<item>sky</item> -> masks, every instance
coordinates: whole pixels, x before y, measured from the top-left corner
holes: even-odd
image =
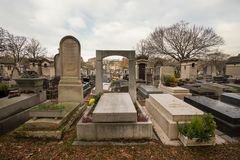
[[[94,57],[97,49],[135,49],[137,42],[147,37],[158,26],[169,26],[182,20],[194,24],[213,28],[217,34],[221,36],[224,40],[226,44],[218,48],[218,49],[226,53],[233,55],[240,53],[240,0],[10,0],[0,0],[0,26],[14,34],[37,39],[41,42],[42,46],[48,50],[48,56],[53,56],[58,53],[59,43],[62,37],[68,35],[72,35],[80,41],[81,45],[81,56],[86,60],[89,58]]]

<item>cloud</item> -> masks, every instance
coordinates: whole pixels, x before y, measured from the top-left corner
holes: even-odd
[[[22,35],[29,37],[33,37],[39,40],[48,51],[51,56],[58,52],[59,42],[63,36],[70,34],[78,38],[81,44],[82,48],[81,52],[84,59],[95,56],[95,49],[133,49],[138,41],[146,37],[149,33],[153,31],[156,26],[168,26],[181,20],[185,20],[192,24],[202,25],[208,27],[213,27],[218,34],[224,38],[226,45],[219,47],[227,53],[236,54],[240,52],[239,36],[240,18],[240,0],[234,0],[227,1],[223,0],[187,0],[183,1],[175,0],[153,0],[149,1],[143,0],[106,0],[102,1],[90,0],[50,0],[43,0],[39,1],[35,0],[21,0],[23,1],[14,0],[10,1],[6,0],[1,0],[0,13],[1,17],[0,21],[1,27],[6,29],[15,34]]]

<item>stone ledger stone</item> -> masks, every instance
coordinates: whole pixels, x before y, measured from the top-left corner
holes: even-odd
[[[160,88],[162,92],[166,94],[170,94],[178,98],[183,100],[185,96],[189,96],[193,95],[189,92],[189,89],[183,88],[178,86],[176,87],[170,87],[162,85],[160,85]]]
[[[149,99],[147,99],[146,104],[146,108],[151,116],[162,129],[169,139],[173,140],[178,138],[178,135],[177,122],[181,123],[179,124],[187,123],[191,120],[193,116],[198,115],[203,115],[204,113],[198,109],[169,94],[150,94]]]
[[[60,49],[61,69],[61,79],[58,88],[58,101],[61,102],[74,102],[81,103],[83,99],[83,89],[81,81],[80,72],[80,52],[81,50],[79,41],[75,38],[71,36],[65,36],[60,42]]]
[[[240,107],[240,94],[234,93],[223,93],[221,96],[221,101],[229,104],[236,105],[234,106]]]
[[[214,100],[203,96],[190,96],[184,98],[184,101],[202,110],[203,111],[213,114],[217,124],[217,128],[223,132],[231,136],[240,136],[240,108],[226,103],[224,103],[218,100]]]
[[[142,86],[141,84],[139,88],[138,86],[138,93],[144,98],[149,98],[149,94],[159,94],[163,92],[158,88],[157,88],[154,86],[150,85],[146,85],[142,84]]]
[[[100,99],[94,111],[93,112],[93,122],[136,122],[137,120],[137,112],[129,94],[127,93],[104,93]]]

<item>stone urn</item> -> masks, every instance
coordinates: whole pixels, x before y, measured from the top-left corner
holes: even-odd
[[[25,92],[27,93],[32,92],[36,93],[44,91],[43,90],[43,84],[44,78],[40,78],[38,74],[34,71],[25,71],[21,76],[21,78],[18,78],[14,79],[16,82],[19,88],[20,93],[21,92]]]
[[[19,79],[14,79],[16,82],[19,88],[20,92],[27,92],[25,93],[31,92],[38,93],[43,91],[43,84],[44,78],[17,78]]]

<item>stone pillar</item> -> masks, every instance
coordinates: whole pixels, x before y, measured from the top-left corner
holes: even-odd
[[[136,81],[135,72],[135,68],[136,64],[135,63],[135,59],[133,58],[131,59],[129,59],[129,93],[131,97],[133,102],[135,103],[136,101]]]
[[[96,62],[96,85],[95,83],[96,87],[96,91],[97,95],[98,93],[102,93],[103,91],[103,79],[102,81],[103,76],[102,61],[102,59],[97,57]]]

